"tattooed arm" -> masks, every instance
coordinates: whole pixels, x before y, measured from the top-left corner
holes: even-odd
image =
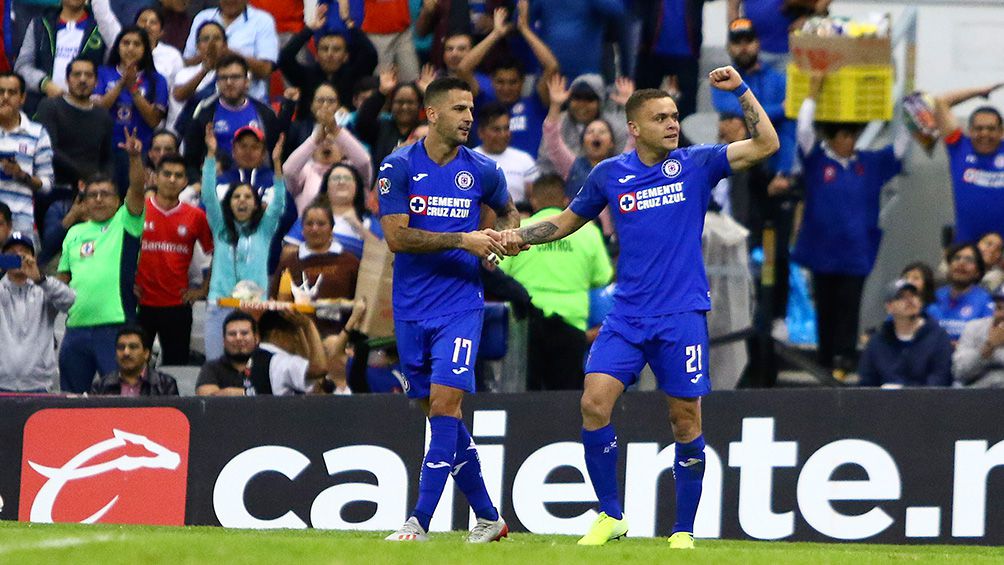
[[[493,230],[488,230],[469,232],[434,232],[408,227],[408,214],[391,214],[380,219],[389,248],[392,252],[421,253],[430,253],[453,249],[462,249],[481,258],[485,258],[491,253],[501,256],[506,251],[496,237],[501,237]]]
[[[495,229],[501,231],[509,229],[513,229],[519,227],[520,221],[520,215],[511,197],[510,196],[505,207],[494,210],[497,217],[495,224]]]
[[[541,244],[561,239],[574,232],[586,224],[589,220],[576,214],[569,209],[566,209],[559,214],[542,221],[514,230],[508,230],[502,233],[503,244],[519,246]]]
[[[778,136],[768,116],[751,91],[747,90],[737,71],[731,67],[724,67],[713,70],[709,75],[710,83],[716,88],[737,93],[743,116],[750,138],[729,144],[727,151],[728,160],[733,170],[741,170],[749,168],[774,154],[780,148]]]

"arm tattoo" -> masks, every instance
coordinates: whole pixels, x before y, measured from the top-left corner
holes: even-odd
[[[425,253],[434,252],[457,248],[460,246],[462,233],[457,232],[433,232],[407,227],[403,227],[398,230],[399,242],[403,251],[411,253]]]
[[[759,137],[758,125],[760,122],[760,115],[758,110],[750,100],[746,97],[740,98],[740,102],[743,112],[745,124],[750,134],[750,139],[755,139]]]
[[[551,222],[547,221],[543,221],[520,229],[519,233],[524,243],[532,245],[549,242],[554,240],[554,236],[558,230],[558,226]]]
[[[516,228],[519,227],[520,219],[519,213],[511,197],[504,208],[500,210],[496,210],[497,217],[495,225],[495,229],[499,231]]]

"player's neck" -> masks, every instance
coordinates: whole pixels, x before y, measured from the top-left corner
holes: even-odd
[[[667,153],[666,149],[658,148],[650,148],[639,143],[636,148],[636,151],[639,159],[645,166],[652,166],[665,160]]]
[[[439,165],[444,165],[453,159],[457,154],[459,150],[459,146],[452,145],[446,140],[441,138],[430,131],[429,135],[425,138],[424,144],[428,157],[434,162]]]
[[[177,197],[172,200],[169,199],[157,192],[154,197],[157,205],[159,207],[163,210],[170,210],[174,208],[179,205],[180,201]]]

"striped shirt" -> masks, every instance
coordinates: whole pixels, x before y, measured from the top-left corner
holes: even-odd
[[[23,171],[41,180],[42,186],[36,191],[41,194],[47,193],[51,190],[53,182],[53,153],[50,138],[44,127],[39,123],[29,120],[26,114],[21,111],[19,125],[11,130],[0,128],[0,158],[13,157]],[[19,182],[0,172],[0,200],[8,205],[11,210],[14,230],[30,232],[34,230],[33,200],[34,192],[30,186]]]

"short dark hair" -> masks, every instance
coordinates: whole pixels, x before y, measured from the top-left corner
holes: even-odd
[[[480,110],[478,114],[478,123],[479,127],[487,127],[489,123],[503,116],[509,116],[509,110],[505,105],[496,101],[484,105]]]
[[[291,330],[295,329],[291,322],[287,321],[279,312],[270,310],[263,313],[258,322],[258,330],[259,336],[263,339],[268,339],[276,330]]]
[[[152,340],[150,340],[148,334],[141,326],[134,324],[127,324],[119,329],[116,334],[116,344],[120,338],[127,335],[134,335],[139,337],[144,349],[149,350],[152,346]]]
[[[923,280],[924,287],[921,292],[921,297],[925,306],[934,302],[934,276],[933,269],[926,263],[922,261],[914,261],[903,268],[900,274],[901,278],[911,271],[916,270],[920,272]]]
[[[307,213],[312,210],[320,210],[331,226],[334,227],[335,223],[334,217],[328,197],[326,193],[321,193],[316,197],[305,207],[301,216],[300,215],[301,222],[305,222],[306,220]],[[326,176],[331,174],[329,169],[329,171]]]
[[[493,76],[497,71],[504,70],[515,70],[519,76],[525,76],[525,70],[523,64],[517,59],[511,56],[507,56],[498,61],[491,73]]]
[[[0,215],[6,222],[10,227],[12,224],[12,212],[9,206],[5,202],[0,202]]]
[[[245,321],[250,322],[253,333],[258,334],[258,324],[254,317],[242,310],[234,310],[225,317],[222,327],[223,336],[224,334],[225,336],[227,327],[230,323],[241,321]]]
[[[456,77],[441,77],[432,81],[425,90],[424,97],[426,105],[430,105],[449,92],[455,90],[459,90],[467,92],[472,92],[470,85],[465,81]]]
[[[66,67],[66,78],[68,79],[72,71],[74,64],[79,63],[86,63],[92,66],[92,70],[96,75],[97,71],[97,64],[91,59],[82,56],[78,56],[73,59],[70,62]]]
[[[20,74],[16,72],[12,71],[4,71],[0,73],[0,78],[14,78],[18,81],[20,89],[20,93],[25,93],[26,89],[26,83],[24,77]]]
[[[329,30],[322,30],[315,38],[315,43],[318,47],[321,41],[330,38],[336,38],[341,39],[347,49],[348,45],[348,39],[343,33],[335,31]]]
[[[151,141],[156,138],[162,136],[166,135],[171,137],[174,142],[176,147],[180,147],[181,141],[177,134],[170,130],[163,128],[161,128],[154,131],[151,136]]]
[[[983,278],[986,272],[986,265],[983,259],[982,254],[976,244],[967,242],[953,245],[948,248],[945,254],[946,262],[950,264],[953,258],[964,249],[968,249],[972,250],[975,256],[975,262],[979,274],[977,281]]]
[[[472,47],[474,42],[472,34],[468,31],[464,30],[455,30],[457,29],[448,31],[444,37],[443,42],[444,46],[447,41],[448,41],[456,37],[462,36],[468,38],[472,45]]]
[[[995,117],[999,126],[1004,125],[1004,121],[1000,112],[992,106],[983,106],[976,108],[970,115],[968,124],[971,127],[974,121],[975,116],[979,114],[989,114]]]
[[[670,94],[662,90],[648,88],[650,89],[641,89],[636,91],[630,96],[625,105],[626,118],[630,121],[634,119],[637,112],[647,101],[665,98],[673,98]]]
[[[853,122],[817,122],[817,127],[819,128],[823,138],[828,140],[836,137],[840,132],[845,132],[852,136],[857,136],[861,134],[864,129],[866,124]]]
[[[85,179],[84,184],[84,192],[91,186],[97,184],[109,183],[110,184],[115,185],[114,180],[107,174],[100,172],[98,172],[91,175]]]
[[[213,26],[219,28],[223,36],[224,42],[227,42],[226,30],[221,23],[214,20],[208,20],[201,23],[198,27],[196,31],[195,36],[196,40],[197,40],[203,29],[209,26]]]
[[[556,173],[547,173],[542,175],[533,182],[533,190],[532,192],[534,196],[542,196],[553,199],[565,196],[565,181],[561,176]]]
[[[154,12],[159,21],[160,25],[163,27],[165,21],[163,9],[157,4],[149,4],[141,9],[135,14],[134,23],[138,25],[139,17],[144,13],[150,11]]]
[[[236,64],[242,67],[246,75],[249,72],[250,68],[245,58],[234,53],[230,53],[224,56],[217,62],[216,69],[218,71],[223,68]]]
[[[157,166],[157,171],[163,170],[165,164],[172,164],[181,166],[183,169],[186,168],[186,163],[183,157],[180,154],[174,153],[163,156]]]

